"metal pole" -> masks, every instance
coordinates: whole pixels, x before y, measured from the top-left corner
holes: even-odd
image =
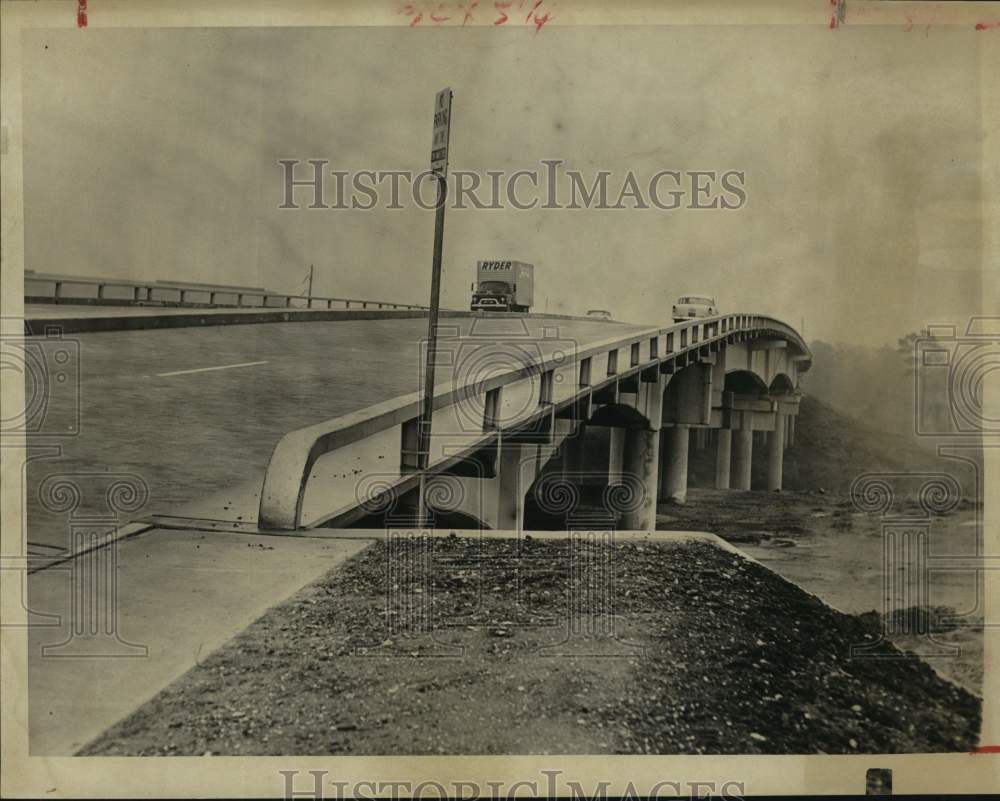
[[[311,308],[311,304],[313,292],[313,279],[314,265],[310,264],[310,269],[308,287],[308,302],[307,304],[308,308]]]
[[[447,192],[447,167],[450,132],[452,93],[449,87],[438,93],[435,98],[431,161],[431,172],[438,178],[438,186],[433,249],[430,304],[428,312],[427,348],[421,418],[418,427],[418,464],[423,471],[429,466],[431,429],[433,410],[441,273],[445,211]],[[425,511],[421,479],[419,514],[422,524]]]
[[[433,252],[430,307],[428,314],[427,347],[424,389],[421,423],[418,429],[419,437],[419,462],[421,469],[427,469],[429,462],[429,448],[432,419],[436,360],[437,332],[439,312],[440,286],[443,243],[443,233],[447,192],[447,181],[445,176],[437,175],[438,187]]]

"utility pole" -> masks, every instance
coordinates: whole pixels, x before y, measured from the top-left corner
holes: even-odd
[[[421,421],[418,427],[418,463],[421,469],[427,469],[430,459],[430,440],[433,409],[438,319],[439,313],[440,287],[445,209],[447,194],[447,171],[452,99],[452,91],[448,87],[437,94],[435,100],[431,163],[431,170],[438,180],[438,186],[432,264],[430,308],[428,315],[427,348]],[[420,505],[422,518],[424,505],[421,496]]]
[[[311,309],[311,303],[313,292],[313,283],[314,265],[311,264],[310,267],[308,283],[308,294],[307,292],[308,300],[307,307]]]

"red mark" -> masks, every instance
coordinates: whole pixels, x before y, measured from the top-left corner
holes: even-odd
[[[422,13],[416,15],[410,24],[410,27],[413,27],[420,23],[422,19]]]
[[[473,2],[465,13],[462,24],[464,26],[468,21],[473,19],[472,11],[474,10],[479,3]],[[459,4],[459,8],[463,8],[462,4]]]
[[[439,16],[432,13],[430,15],[430,19],[436,24],[449,20],[451,16]],[[439,11],[446,8],[446,4],[441,2],[438,6]]]
[[[502,10],[511,7],[511,2],[502,2],[499,0],[495,0],[494,4],[495,8],[499,11],[501,16],[493,22],[494,26],[503,24],[509,19],[508,15]]]
[[[542,4],[543,0],[536,0],[535,4],[533,5],[531,9],[528,13],[525,19],[526,23],[530,21],[534,13],[538,7]]]
[[[539,17],[539,16],[535,14],[534,21],[536,28],[536,33],[541,30],[541,29],[552,17],[547,11],[543,16]]]
[[[1000,745],[990,745],[986,746],[981,746],[977,748],[970,752],[970,754],[991,754],[1000,753]]]
[[[77,24],[78,28],[84,28],[88,26],[88,0],[78,0],[77,19]]]
[[[982,23],[977,23],[975,26],[975,30],[980,31],[992,29],[1000,28],[1000,21],[994,21],[996,22]]]

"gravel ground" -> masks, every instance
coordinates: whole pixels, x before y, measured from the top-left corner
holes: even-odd
[[[453,536],[426,541],[380,542],[274,609],[86,748],[83,754],[163,754],[816,753],[969,751],[976,745],[980,711],[976,697],[943,680],[914,656],[890,660],[850,658],[850,645],[878,639],[873,622],[839,613],[757,564],[706,543],[613,543],[560,540],[465,539]],[[879,645],[876,652],[900,656],[891,645]]]
[[[885,601],[882,521],[878,516],[858,512],[849,498],[841,494],[736,492],[700,488],[689,490],[688,503],[682,506],[666,504],[660,507],[657,528],[661,530],[687,530],[698,528],[713,531],[781,575],[841,611],[865,616],[867,624],[882,627],[881,618],[888,614]],[[932,604],[915,612],[926,617],[935,642],[905,634],[916,626],[885,626],[897,647],[923,656],[942,675],[981,697],[984,670],[982,617],[960,615],[960,610],[975,609],[981,594],[979,577],[967,571],[935,571],[928,573],[925,591]],[[964,501],[954,512],[935,516],[930,523],[933,553],[957,555],[975,553],[980,538],[974,505]],[[920,514],[919,503],[915,499],[900,502],[909,513]],[[964,621],[960,627],[947,622],[951,616]],[[945,648],[958,648],[957,653],[947,653]]]

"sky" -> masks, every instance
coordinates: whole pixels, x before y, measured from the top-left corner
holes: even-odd
[[[662,325],[680,294],[715,294],[721,310],[767,313],[803,328],[806,338],[878,345],[935,322],[967,317],[979,310],[982,234],[978,68],[975,34],[954,30],[844,29],[834,36],[820,27],[546,27],[537,33],[529,26],[520,29],[298,28],[29,30],[23,39],[25,267],[37,271],[129,278],[216,282],[302,292],[310,263],[316,266],[314,294],[428,302],[434,214],[411,204],[404,210],[278,209],[284,195],[281,159],[326,159],[332,169],[422,170],[428,167],[434,94],[447,85],[454,91],[450,167],[476,171],[536,168],[542,159],[558,159],[588,175],[607,169],[616,188],[629,170],[646,179],[660,170],[742,170],[748,202],[738,210],[447,210],[441,304],[466,309],[477,259],[515,259],[536,264],[536,308],[565,314],[605,307],[621,320]]]

